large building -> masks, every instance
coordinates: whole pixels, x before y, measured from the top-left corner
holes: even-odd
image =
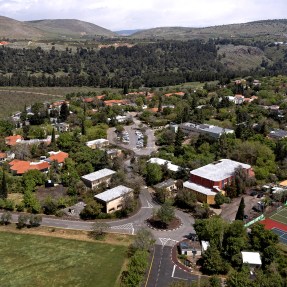
[[[95,172],[85,175],[81,177],[82,181],[84,182],[86,186],[93,189],[93,188],[97,188],[100,184],[104,184],[109,185],[110,182],[113,175],[117,173],[116,172],[112,170],[106,168]]]
[[[190,171],[190,181],[184,182],[184,187],[190,190],[194,191],[199,201],[206,202],[210,204],[214,204],[214,198],[217,192],[225,189],[226,185],[230,184],[234,176],[234,173],[237,168],[242,167],[245,171],[248,177],[254,176],[253,170],[250,165],[242,163],[228,159],[222,159],[217,161],[194,170]]]
[[[191,134],[193,133],[204,134],[214,138],[218,138],[222,136],[220,135],[227,134],[232,134],[235,132],[231,129],[223,128],[217,126],[206,124],[183,123],[182,123],[179,127],[185,134]]]
[[[106,191],[101,193],[94,196],[95,200],[96,200],[104,206],[104,209],[106,213],[111,213],[116,211],[122,209],[123,200],[125,196],[128,196],[133,197],[133,189],[127,187],[122,185],[121,185],[114,188],[106,190]]]
[[[86,142],[86,144],[88,147],[92,149],[96,149],[106,147],[109,145],[109,141],[106,139],[97,139],[95,140],[94,140]]]
[[[173,172],[178,172],[181,168],[182,167],[173,164],[169,161],[164,159],[158,158],[151,158],[147,161],[150,163],[158,164],[158,165],[162,166],[166,165],[168,170],[172,171]]]

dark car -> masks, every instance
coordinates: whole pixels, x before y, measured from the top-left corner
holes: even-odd
[[[256,196],[257,194],[257,192],[256,191],[252,191],[250,194],[250,196]]]
[[[262,198],[264,196],[263,193],[261,193],[257,195],[257,198]]]
[[[244,215],[244,219],[248,219],[248,215]]]

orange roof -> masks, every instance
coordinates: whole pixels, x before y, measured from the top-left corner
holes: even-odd
[[[17,142],[20,142],[18,141],[23,140],[23,137],[20,135],[12,135],[14,136],[9,136],[5,138],[5,143],[10,146],[13,146],[17,144]]]
[[[2,42],[1,40],[0,45],[5,45],[9,44],[9,42],[3,41]]]
[[[149,111],[154,112],[156,112],[154,113],[158,112],[158,108],[152,108],[148,109]]]
[[[108,100],[104,101],[104,102],[106,106],[119,105],[124,105],[128,103],[128,101],[126,100]]]
[[[100,100],[104,98],[106,96],[104,95],[100,95],[95,97]]]
[[[179,96],[183,96],[186,94],[183,92],[175,92],[173,93],[169,93],[165,94],[165,97],[169,97],[174,95]]]
[[[61,151],[58,152],[52,153],[51,152],[51,156],[48,159],[51,161],[57,161],[58,163],[62,163],[66,160],[65,159],[69,157],[69,154]]]
[[[32,170],[36,169],[40,171],[44,170],[49,169],[50,165],[49,163],[44,161],[36,163],[27,161],[17,160],[18,159],[14,160],[9,163],[10,167],[11,170],[16,172],[17,175],[21,175],[30,170]]]
[[[94,98],[84,98],[83,101],[87,103],[89,103],[93,102]]]
[[[236,98],[244,98],[244,96],[240,94],[236,94],[235,97]]]
[[[0,159],[3,159],[7,157],[7,154],[2,152],[0,152]]]

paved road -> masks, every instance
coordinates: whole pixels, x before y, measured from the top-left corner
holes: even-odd
[[[180,280],[189,281],[194,281],[198,280],[198,276],[191,273],[188,273],[182,270],[172,262],[171,257],[172,247],[168,246],[159,245],[155,245],[152,260],[146,281],[143,287],[164,287],[168,286],[171,282]]]
[[[146,130],[145,135],[146,133],[148,139],[146,148],[137,148],[136,145],[137,141],[137,137],[135,133],[135,130],[140,128],[141,123],[142,122],[134,117],[133,118],[134,123],[132,125],[124,127],[127,132],[128,132],[130,141],[129,141],[128,145],[127,143],[123,143],[117,140],[116,137],[115,128],[109,128],[107,132],[107,137],[110,143],[120,146],[126,149],[128,149],[134,151],[136,155],[149,155],[157,150],[157,148],[155,144],[155,138],[154,131],[151,129],[144,125],[144,127],[146,127]]]

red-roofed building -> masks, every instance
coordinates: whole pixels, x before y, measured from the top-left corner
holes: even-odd
[[[164,95],[165,97],[176,96],[181,96],[181,97],[185,95],[185,93],[183,92],[176,92],[172,93],[168,93]]]
[[[45,161],[35,162],[24,161],[15,159],[16,160],[13,160],[9,163],[11,172],[15,175],[22,175],[26,172],[30,170],[34,170],[34,169],[44,172],[48,171],[50,167],[50,165],[49,163]]]
[[[106,95],[98,95],[100,96],[96,96],[96,97],[98,100],[102,100],[105,96]]]
[[[5,138],[5,144],[9,146],[14,146],[19,142],[24,139],[23,138],[21,135],[12,135],[14,136],[9,136]]]
[[[149,108],[148,111],[150,111],[154,113],[157,113],[158,112],[158,108]]]
[[[86,103],[91,103],[96,99],[94,98],[85,98],[82,100]]]
[[[107,106],[112,106],[119,105],[117,106],[123,105],[127,105],[129,102],[126,100],[106,100],[105,102],[104,100],[104,104]]]
[[[1,41],[0,44],[0,46],[8,45],[10,43],[6,41]]]
[[[2,152],[0,152],[0,162],[2,162],[6,160],[7,158],[7,154]]]
[[[45,160],[48,162],[56,161],[60,164],[63,164],[65,160],[65,159],[69,157],[69,154],[61,151],[57,151],[59,152],[49,152],[50,156],[50,157]]]

